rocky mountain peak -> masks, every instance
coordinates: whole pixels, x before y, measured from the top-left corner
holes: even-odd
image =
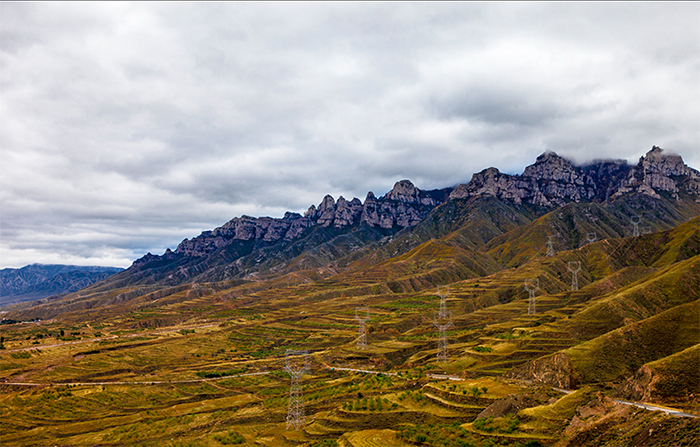
[[[637,165],[631,169],[627,177],[613,196],[617,196],[632,192],[638,192],[652,197],[659,198],[659,193],[664,192],[668,193],[677,200],[681,191],[695,197],[695,201],[700,202],[700,172],[687,166],[679,155],[656,146],[653,146],[651,150],[641,157]]]
[[[511,200],[520,204],[524,196],[514,181],[516,177],[501,173],[497,168],[490,167],[472,175],[471,181],[467,184],[460,184],[450,195],[450,199],[462,199],[479,196],[496,197],[503,199]]]
[[[416,203],[434,206],[438,204],[438,202],[424,192],[415,187],[411,181],[407,180],[402,180],[395,183],[394,188],[383,197],[386,199],[406,203]]]
[[[319,206],[318,209],[319,212],[323,212],[334,208],[335,204],[335,202],[334,198],[330,195],[326,195]]]
[[[667,176],[697,176],[698,172],[685,164],[681,156],[675,153],[653,146],[649,152],[639,160],[638,167],[649,173],[656,173]]]
[[[517,203],[529,203],[546,207],[561,206],[569,202],[592,201],[604,201],[611,197],[618,197],[625,194],[636,192],[659,198],[659,193],[665,191],[678,200],[680,191],[685,191],[700,203],[700,172],[687,166],[679,155],[654,146],[634,167],[629,165],[623,160],[599,160],[582,167],[575,165],[570,161],[550,151],[539,156],[534,164],[526,167],[522,175],[510,175],[501,173],[495,168],[489,168],[473,175],[469,184],[457,186],[450,196],[450,200],[484,196],[495,197]]]
[[[466,185],[460,185],[450,194],[450,199],[466,199],[479,196],[494,197],[519,204],[524,202],[546,207],[560,206],[570,201],[578,202],[585,199],[592,199],[595,195],[595,186],[591,178],[585,175],[583,171],[564,158],[549,150],[538,157],[535,163],[526,167],[522,175],[512,175],[504,174],[495,168],[489,168],[473,175],[471,181]]]
[[[435,199],[427,192],[419,190],[408,179],[395,183],[393,190],[385,196],[378,199],[370,191],[364,204],[357,197],[349,201],[341,195],[337,201],[330,195],[326,195],[318,206],[311,205],[302,217],[299,213],[288,212],[281,218],[243,216],[234,218],[222,226],[211,231],[205,231],[195,238],[182,240],[175,251],[168,251],[162,256],[170,258],[182,255],[196,257],[203,257],[237,241],[260,241],[270,243],[278,241],[290,241],[300,238],[310,227],[323,227],[344,228],[363,223],[376,227],[391,229],[396,227],[403,228],[417,224],[436,206],[441,202]],[[155,260],[158,256],[150,255],[137,262],[141,264]]]
[[[571,162],[551,151],[548,151],[543,154],[538,156],[535,163],[526,167],[523,173],[523,177],[531,177],[540,180],[546,180],[561,181],[571,183],[583,184],[584,182],[580,170],[571,163]]]

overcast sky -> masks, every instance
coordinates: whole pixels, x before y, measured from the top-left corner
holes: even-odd
[[[39,263],[127,266],[147,252],[157,253],[240,215],[281,217],[286,210],[302,212],[328,194],[364,200],[368,190],[383,196],[398,180],[409,179],[422,190],[467,183],[473,173],[492,166],[509,173],[519,173],[543,151],[551,150],[579,162],[597,158],[620,158],[635,162],[654,145],[678,152],[691,167],[700,167],[700,3],[299,3],[1,3],[0,17],[0,268]]]

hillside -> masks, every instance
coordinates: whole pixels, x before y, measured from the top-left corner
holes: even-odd
[[[6,317],[33,323],[0,325],[0,412],[2,445],[206,446],[239,445],[330,447],[401,446],[457,446],[696,445],[700,437],[700,407],[693,386],[697,342],[700,221],[696,172],[654,147],[635,167],[608,161],[581,168],[548,152],[519,177],[488,171],[451,190],[424,191],[401,181],[387,195],[362,202],[327,199],[304,216],[286,216],[287,222],[243,217],[186,241],[176,250],[143,257],[127,270],[75,293],[5,308]],[[678,418],[616,401],[620,399],[669,406],[690,414]],[[291,387],[294,369],[307,364],[298,350],[308,352],[308,369],[298,374],[301,388]],[[287,228],[279,240],[256,228]],[[285,239],[295,224],[302,231]]]

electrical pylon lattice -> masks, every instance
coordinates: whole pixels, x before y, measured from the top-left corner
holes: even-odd
[[[553,236],[548,236],[548,240],[546,244],[547,247],[546,256],[551,257],[555,255],[553,238],[555,237]]]
[[[369,307],[358,307],[355,311],[355,318],[359,324],[358,328],[357,349],[361,350],[365,350],[367,346],[367,338],[366,323],[370,318],[369,311]]]
[[[597,235],[594,231],[593,233],[587,233],[587,240],[586,238],[587,244],[590,244],[596,241],[597,239]]]
[[[436,311],[434,319],[434,324],[437,328],[439,332],[439,338],[437,356],[437,361],[440,363],[446,363],[448,359],[447,337],[446,333],[447,329],[453,326],[451,311],[446,311],[445,319],[440,317],[440,312]]]
[[[578,282],[578,278],[577,276],[581,269],[580,261],[569,261],[567,267],[568,271],[572,274],[572,278],[571,291],[575,291],[579,290]]]
[[[447,306],[446,305],[446,299],[449,294],[449,286],[438,286],[438,290],[437,295],[441,298],[439,311],[438,314],[438,318],[442,320],[448,318]]]
[[[304,424],[305,417],[301,381],[301,377],[310,370],[308,360],[308,352],[304,350],[305,351],[286,350],[286,364],[283,370],[291,375],[291,381],[289,398],[288,413],[286,423],[286,430],[293,426],[297,432]]]
[[[638,237],[640,236],[640,232],[639,225],[641,223],[641,219],[640,216],[635,215],[630,217],[630,219],[633,226],[633,237]]]
[[[538,289],[539,291],[539,279],[526,279],[524,283],[524,287],[529,293],[528,311],[528,315],[532,315],[536,314],[536,307],[535,294]]]

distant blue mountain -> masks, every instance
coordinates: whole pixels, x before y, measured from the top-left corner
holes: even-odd
[[[77,291],[123,270],[124,269],[113,267],[59,265],[32,264],[18,269],[8,268],[0,270],[0,306],[26,301],[39,299],[55,295],[73,292]]]

